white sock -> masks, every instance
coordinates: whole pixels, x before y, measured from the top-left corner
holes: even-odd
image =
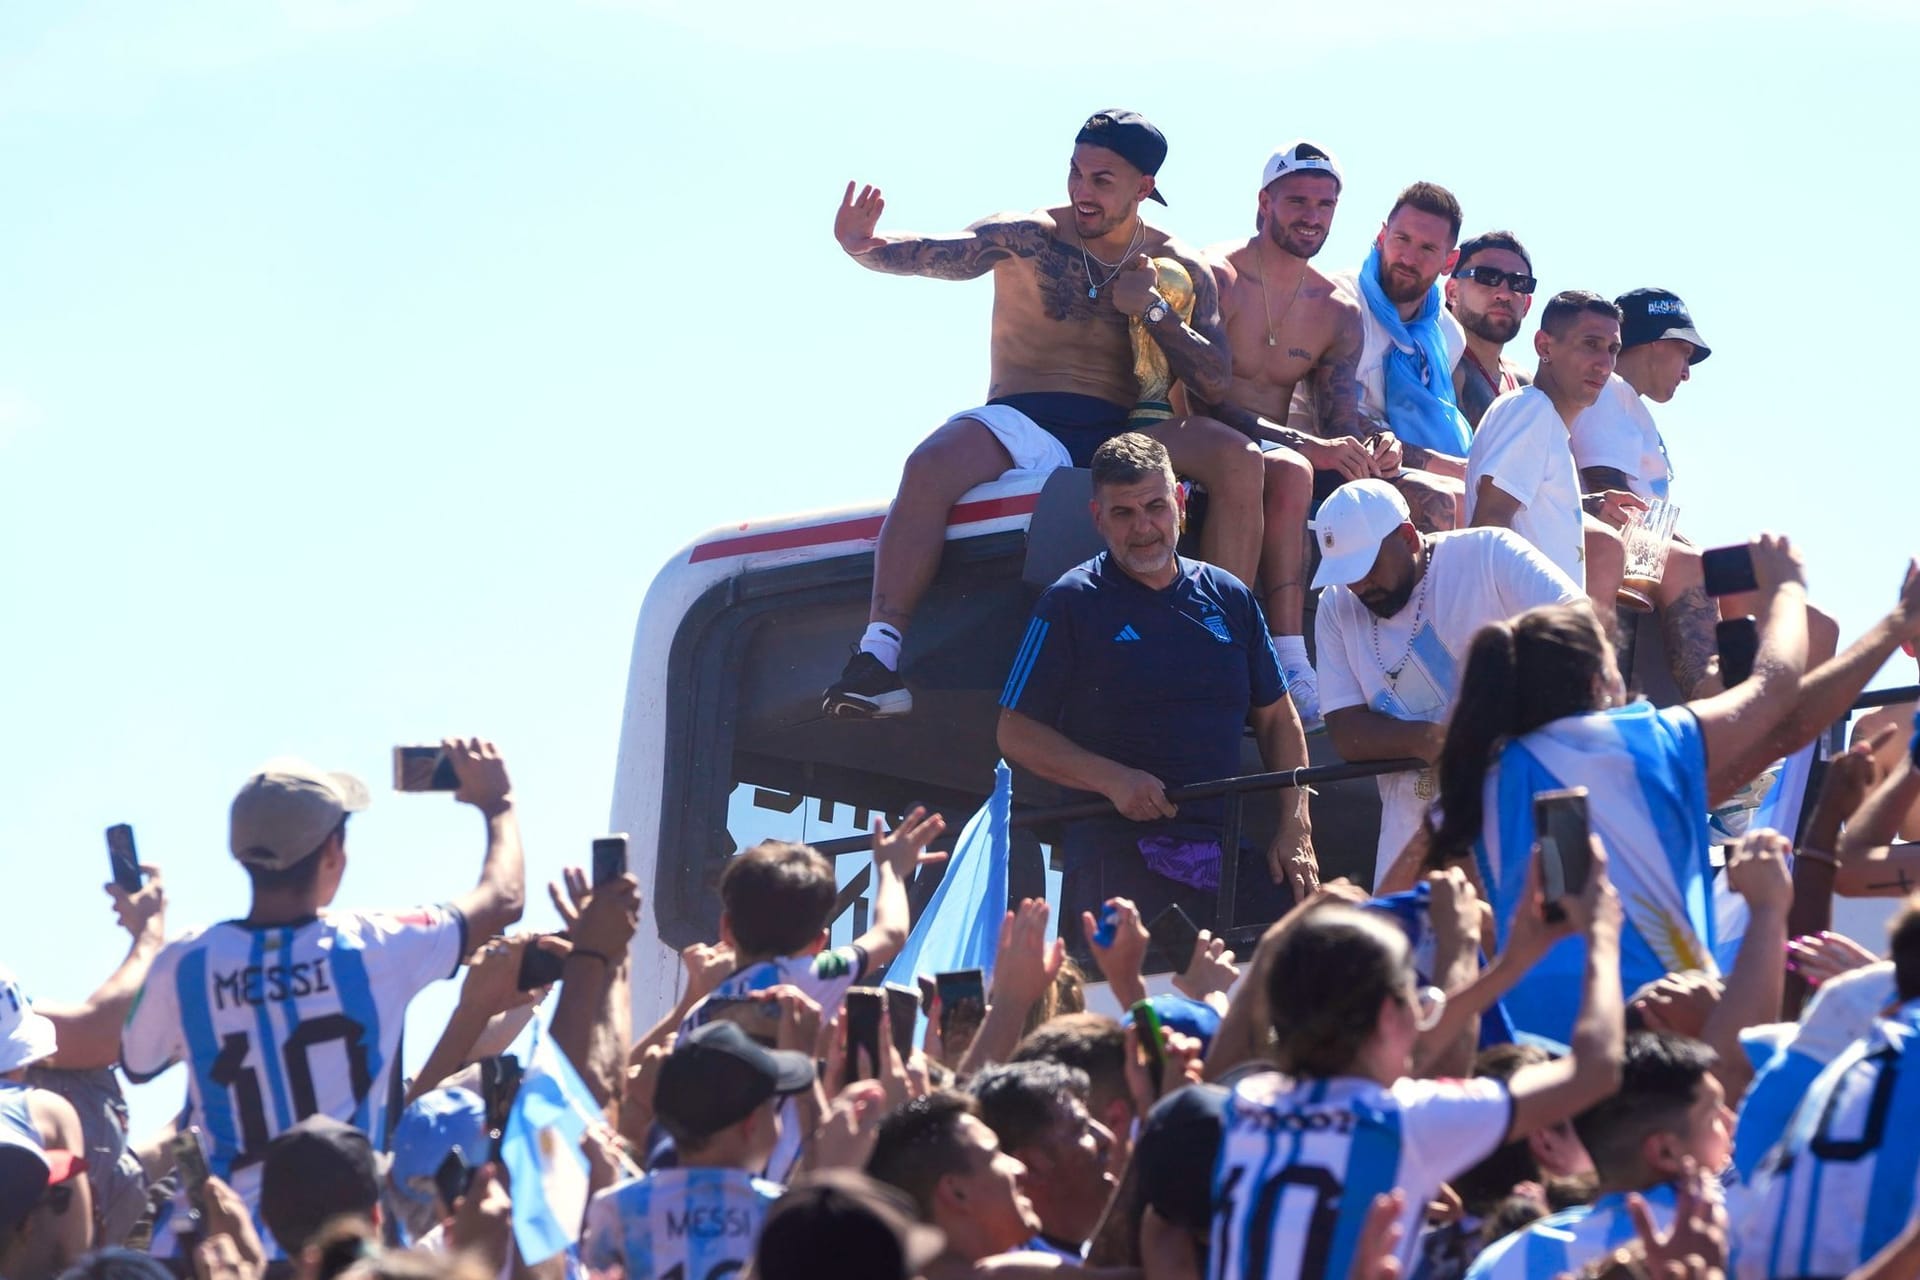
[[[885,623],[873,622],[867,626],[859,645],[860,651],[873,655],[890,671],[897,672],[901,650],[902,638],[899,632]]]
[[[1303,635],[1272,636],[1273,644],[1283,670],[1291,675],[1304,671],[1311,672],[1312,668],[1307,653]]]

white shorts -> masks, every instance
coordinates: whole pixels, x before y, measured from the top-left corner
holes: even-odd
[[[1013,470],[1047,472],[1072,465],[1070,454],[1062,442],[1019,410],[1004,404],[989,404],[953,415],[946,421],[972,420],[986,426],[1007,451],[1013,462]]]

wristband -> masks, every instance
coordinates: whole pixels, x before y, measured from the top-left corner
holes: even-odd
[[[610,968],[612,963],[605,954],[596,950],[574,947],[569,953],[568,959],[581,958],[588,958],[596,960]]]
[[[1837,868],[1838,862],[1837,858],[1834,854],[1807,847],[1803,847],[1793,852],[1796,860],[1805,859]]]

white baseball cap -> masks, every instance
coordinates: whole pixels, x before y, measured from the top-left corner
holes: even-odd
[[[1383,540],[1411,519],[1408,505],[1393,485],[1375,478],[1344,483],[1325,499],[1311,525],[1322,560],[1310,586],[1315,590],[1332,585],[1349,585],[1368,575],[1378,558]]]
[[[37,1013],[10,970],[0,966],[0,1073],[11,1072],[51,1056],[56,1050],[56,1031],[53,1023],[43,1015]]]
[[[1296,172],[1320,172],[1328,174],[1344,188],[1344,180],[1336,159],[1325,149],[1305,140],[1296,140],[1272,154],[1264,167],[1260,187],[1262,191],[1279,178]]]

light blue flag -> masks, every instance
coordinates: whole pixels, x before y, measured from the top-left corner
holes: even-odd
[[[522,1257],[529,1264],[538,1264],[577,1243],[588,1198],[589,1166],[580,1144],[590,1124],[600,1119],[603,1110],[546,1030],[544,1017],[537,1015],[512,1051],[522,1064],[522,1083],[503,1132],[501,1155],[511,1186],[513,1232]]]
[[[1010,838],[1011,768],[1002,760],[996,765],[994,790],[986,804],[967,822],[948,860],[945,876],[888,971],[892,981],[911,986],[916,974],[980,968],[990,981],[1006,906]]]

